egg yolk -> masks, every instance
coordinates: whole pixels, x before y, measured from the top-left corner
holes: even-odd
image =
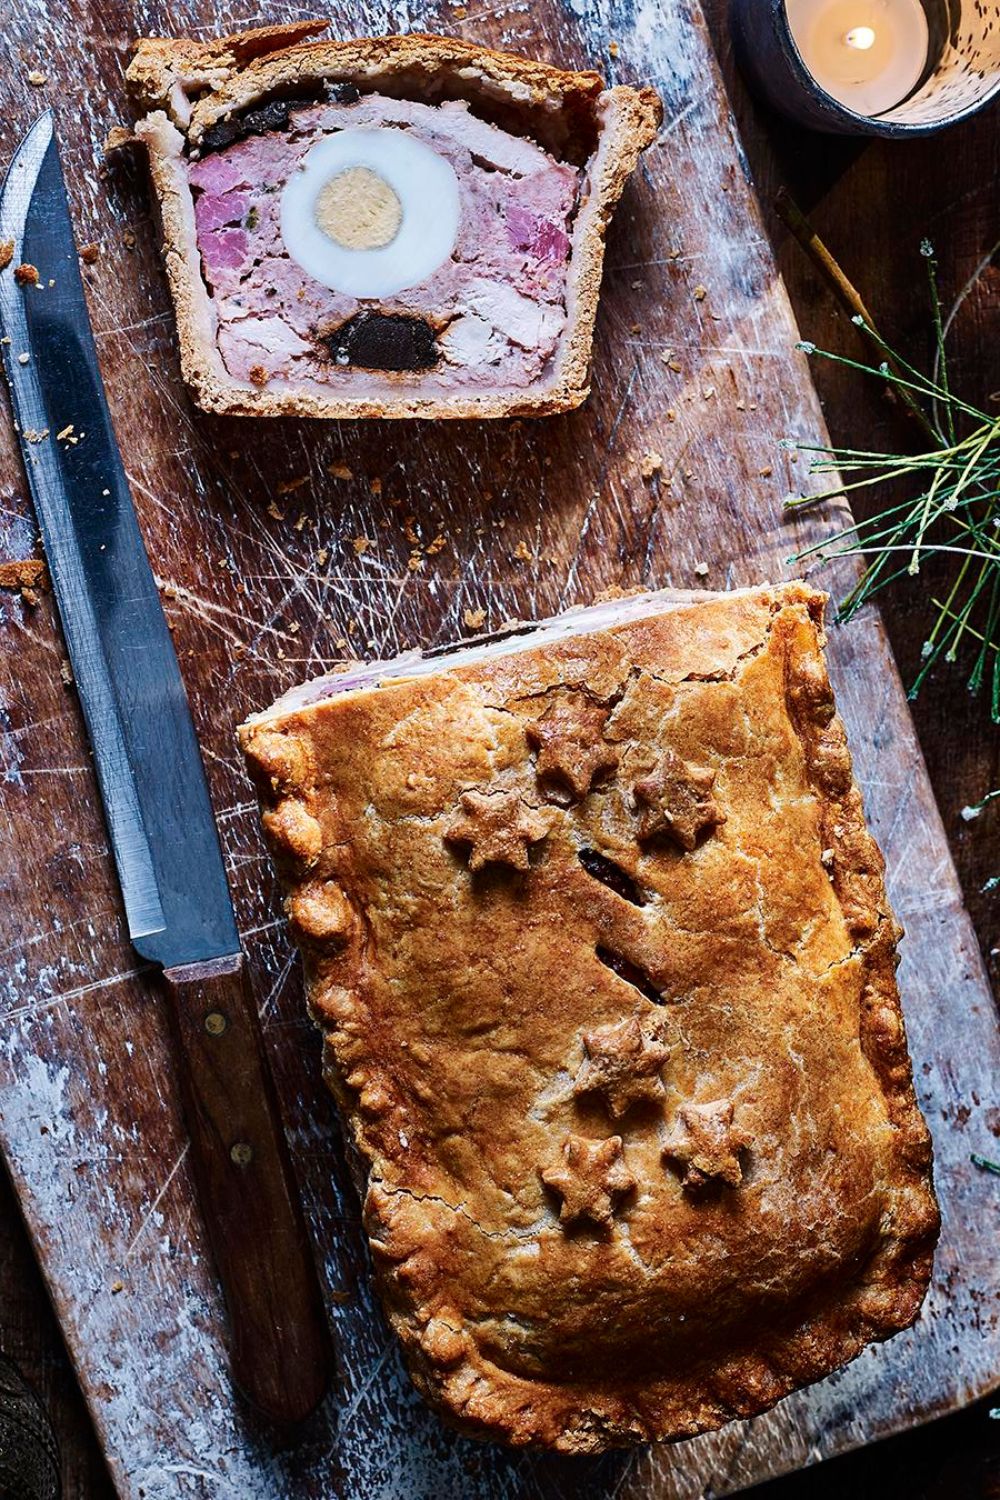
[[[330,179],[316,196],[315,217],[317,225],[333,242],[348,250],[370,250],[384,248],[395,239],[402,223],[403,211],[399,197],[384,179],[368,167],[356,166],[342,171]]]

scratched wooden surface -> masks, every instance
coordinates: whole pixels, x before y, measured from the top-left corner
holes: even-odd
[[[919,1089],[935,1137],[945,1228],[934,1286],[920,1327],[762,1419],[679,1447],[579,1463],[508,1455],[448,1435],[412,1394],[368,1291],[368,1271],[332,1108],[318,1082],[318,1053],[232,737],[233,720],[332,659],[462,636],[464,610],[486,609],[488,625],[570,604],[613,582],[690,586],[748,582],[780,574],[784,558],[821,523],[786,526],[779,503],[800,481],[776,437],[820,435],[822,421],[744,172],[699,10],[693,5],[509,4],[457,20],[449,6],[368,5],[364,29],[460,29],[477,38],[655,83],[665,96],[667,126],[626,199],[611,238],[591,403],[582,413],[534,425],[338,428],[287,422],[254,427],[195,414],[178,383],[171,325],[141,173],[101,175],[98,142],[126,108],[120,80],[127,38],[138,30],[209,29],[207,3],[46,5],[20,0],[4,27],[0,95],[5,157],[44,97],[56,104],[81,240],[102,245],[89,282],[101,356],[137,502],[193,700],[274,1068],[347,1362],[339,1414],[323,1413],[295,1447],[275,1447],[233,1403],[226,1379],[219,1300],[197,1221],[158,996],[128,947],[75,700],[60,678],[62,647],[48,597],[34,609],[7,595],[0,601],[4,846],[0,1129],[5,1153],[117,1485],[127,1496],[312,1497],[666,1497],[732,1490],[957,1406],[1000,1378],[995,1258],[982,1227],[989,1185],[968,1167],[968,1147],[1000,1124],[992,1004],[884,637],[873,617],[833,636],[832,665],[872,818],[888,856],[894,901],[910,932],[901,976]],[[36,539],[9,430],[0,433],[0,556],[30,556]],[[212,30],[264,19],[259,11],[227,3],[212,12]],[[649,447],[664,454],[663,478],[647,485],[638,468]],[[361,28],[342,6],[332,13],[341,35]],[[25,81],[36,66],[51,79],[43,92]],[[305,9],[275,3],[267,20]]]

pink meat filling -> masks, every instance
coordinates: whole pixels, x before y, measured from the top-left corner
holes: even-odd
[[[439,360],[431,369],[392,375],[393,382],[432,388],[528,387],[545,374],[566,323],[566,284],[572,223],[582,186],[583,171],[556,160],[534,143],[488,125],[456,101],[433,106],[369,95],[352,104],[322,103],[293,110],[287,131],[250,136],[189,165],[201,266],[217,319],[217,343],[224,364],[233,378],[336,386],[382,379],[336,363],[326,339],[360,312],[423,316],[438,332]],[[281,190],[316,141],[340,128],[404,128],[449,161],[456,171],[461,195],[460,228],[452,256],[428,278],[390,298],[360,301],[319,284],[286,253],[280,230]]]

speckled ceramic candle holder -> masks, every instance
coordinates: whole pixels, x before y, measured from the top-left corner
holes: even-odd
[[[995,0],[925,0],[930,36],[928,66],[914,91],[904,101],[877,117],[857,114],[827,93],[806,68],[791,32],[783,0],[731,0],[730,14],[734,47],[738,62],[754,90],[785,115],[810,128],[830,133],[902,138],[927,134],[969,117],[1000,92],[1000,4]]]

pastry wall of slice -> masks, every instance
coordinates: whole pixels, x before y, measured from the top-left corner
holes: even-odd
[[[881,856],[868,830],[822,656],[822,595],[792,584],[723,595],[648,594],[573,612],[525,633],[446,653],[359,668],[297,690],[240,729],[305,964],[310,1011],[325,1035],[325,1073],[349,1122],[367,1175],[365,1213],[381,1294],[418,1387],[445,1417],[478,1436],[575,1452],[696,1433],[758,1412],[912,1322],[928,1285],[938,1220],[930,1179],[930,1141],[915,1100],[894,973],[899,930],[886,900]]]
[[[405,36],[336,43],[305,40],[314,22],[206,43],[149,39],[139,43],[128,77],[148,111],[134,132],[146,148],[162,218],[165,258],[176,308],[184,373],[202,406],[218,411],[327,416],[499,416],[567,410],[585,399],[607,224],[640,151],[655,137],[661,110],[653,91],[606,87],[595,73],[572,73],[448,38]]]

